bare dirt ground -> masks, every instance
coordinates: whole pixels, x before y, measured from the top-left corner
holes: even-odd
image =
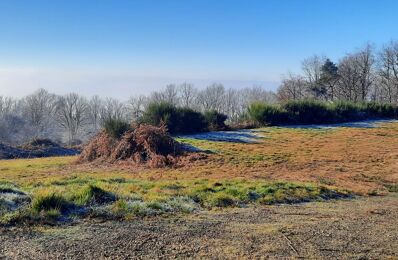
[[[86,220],[72,225],[53,227],[26,227],[0,228],[0,258],[31,259],[55,258],[64,259],[116,259],[139,258],[147,259],[170,258],[255,259],[262,258],[370,259],[398,259],[398,194],[385,196],[367,197],[349,200],[310,203],[294,205],[282,205],[227,209],[220,211],[204,211],[189,215],[132,220],[127,222]]]

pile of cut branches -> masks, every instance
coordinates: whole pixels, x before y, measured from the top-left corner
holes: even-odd
[[[91,140],[84,148],[78,160],[80,162],[106,162],[110,163],[125,162],[129,162],[137,164],[144,164],[153,167],[163,167],[177,164],[181,156],[187,153],[180,144],[176,141],[168,134],[166,126],[162,124],[160,127],[142,124],[137,126],[134,130],[128,130],[119,138],[111,137],[106,131],[102,131]]]

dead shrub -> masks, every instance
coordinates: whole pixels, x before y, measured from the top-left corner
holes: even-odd
[[[78,160],[80,162],[90,162],[96,160],[107,160],[110,156],[116,144],[116,140],[109,135],[104,131],[102,131],[93,138],[84,148]]]
[[[163,167],[171,165],[177,165],[180,156],[185,154],[181,145],[172,138],[168,133],[166,126],[163,123],[160,127],[141,124],[134,130],[129,130],[119,139],[114,138],[105,132],[102,132],[92,139],[90,143],[84,148],[79,160],[81,162],[90,162],[98,160],[102,160],[111,163],[124,162],[128,162],[147,165],[150,167]]]
[[[21,146],[22,149],[35,149],[42,148],[55,147],[59,147],[59,145],[51,140],[52,139],[44,138],[36,138],[26,143]]]

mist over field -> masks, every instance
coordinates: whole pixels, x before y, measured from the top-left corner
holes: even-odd
[[[53,93],[60,95],[66,94],[70,92],[75,92],[87,97],[95,95],[120,99],[122,101],[126,101],[129,96],[147,95],[170,84],[181,84],[185,82],[189,82],[199,88],[203,88],[215,82],[237,89],[241,89],[252,86],[260,86],[267,90],[275,90],[279,83],[278,81],[256,80],[247,79],[209,78],[196,78],[172,76],[162,76],[152,75],[142,76],[138,75],[132,71],[106,71],[96,70],[92,71],[85,69],[67,69],[63,70],[57,69],[0,69],[0,95],[20,98],[29,93],[41,88],[49,90]]]

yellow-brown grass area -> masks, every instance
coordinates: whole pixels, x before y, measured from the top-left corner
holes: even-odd
[[[57,184],[74,179],[113,180],[122,179],[126,181],[132,180],[141,182],[178,183],[193,182],[202,180],[211,181],[225,180],[234,181],[281,181],[314,183],[348,190],[360,194],[382,193],[387,191],[387,186],[396,186],[398,182],[398,123],[387,123],[375,128],[301,129],[272,127],[260,129],[258,133],[262,138],[256,143],[235,143],[219,142],[181,138],[179,140],[193,145],[201,149],[212,151],[206,159],[187,163],[183,166],[176,168],[164,168],[154,169],[142,167],[137,167],[87,164],[83,165],[74,164],[76,157],[69,157],[17,160],[6,160],[0,161],[0,182],[11,182],[25,189],[32,190],[36,187],[47,187],[51,184]]]

